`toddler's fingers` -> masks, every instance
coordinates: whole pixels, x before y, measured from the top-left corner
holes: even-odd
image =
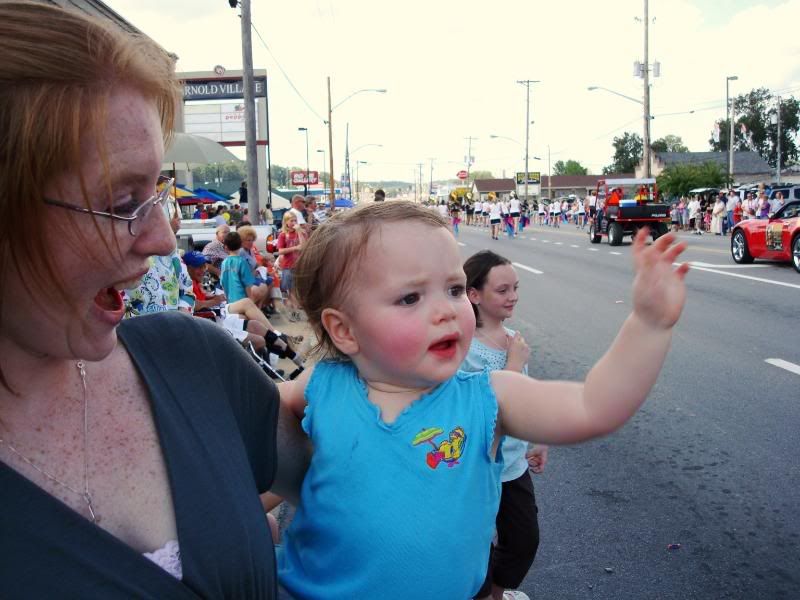
[[[683,281],[686,275],[690,269],[689,263],[682,263],[675,271],[676,275]]]
[[[680,242],[670,247],[664,252],[663,259],[671,263],[675,261],[680,254],[681,254],[687,249],[688,245],[686,242]]]

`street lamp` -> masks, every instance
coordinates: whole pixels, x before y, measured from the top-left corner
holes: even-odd
[[[587,91],[592,91],[600,89],[628,100],[634,102],[643,106],[644,110],[643,154],[643,159],[644,173],[645,177],[650,177],[650,121],[654,118],[649,112],[649,104],[644,101],[618,92],[602,86],[589,86]]]
[[[729,146],[728,169],[728,176],[727,181],[729,186],[732,186],[733,182],[734,165],[733,156],[733,134],[734,130],[733,123],[733,108],[731,105],[729,98],[729,87],[730,81],[734,81],[738,80],[738,76],[726,76],[726,110],[729,123]]]
[[[306,168],[305,175],[304,194],[306,195],[308,194],[309,172],[309,152],[308,133],[308,129],[305,127],[299,127],[297,131],[301,131],[305,132],[306,148]]]
[[[353,155],[358,151],[364,148],[369,147],[381,147],[382,149],[383,145],[381,144],[373,143],[369,143],[367,144],[363,144],[353,150],[350,154]]]
[[[331,185],[329,198],[330,204],[329,212],[333,213],[335,201],[335,188],[333,176],[334,171],[333,158],[332,125],[332,111],[357,94],[365,92],[386,93],[387,89],[367,88],[361,89],[351,93],[335,105],[332,106],[331,95],[331,86],[330,77],[327,77],[328,105],[328,117],[327,121],[329,142],[329,149],[328,147]]]

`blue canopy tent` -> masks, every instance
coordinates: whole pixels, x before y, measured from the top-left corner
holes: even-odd
[[[194,197],[202,199],[204,203],[210,203],[223,202],[230,205],[230,200],[220,195],[203,188],[196,188],[193,190],[182,184],[177,184],[177,187],[193,195]]]
[[[210,199],[214,202],[224,202],[230,205],[230,199],[218,194],[204,188],[195,188],[194,192],[197,196]]]
[[[353,208],[354,204],[351,199],[343,198],[336,198],[334,204],[335,208]]]

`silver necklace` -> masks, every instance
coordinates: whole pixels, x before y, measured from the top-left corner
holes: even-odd
[[[62,481],[44,469],[40,467],[19,451],[7,440],[0,437],[0,444],[4,444],[8,449],[31,467],[48,479],[79,496],[86,502],[92,523],[97,523],[97,519],[93,504],[92,498],[89,488],[88,465],[89,461],[87,444],[88,434],[87,384],[86,381],[85,364],[83,360],[79,360],[76,364],[81,380],[83,391],[83,406],[84,410],[83,429],[83,453],[84,457],[83,490],[82,492]]]
[[[499,343],[497,340],[492,337],[487,333],[481,329],[479,329],[477,334],[478,336],[490,341],[495,345],[503,349],[507,349],[508,343],[508,336],[504,334],[504,341]]]

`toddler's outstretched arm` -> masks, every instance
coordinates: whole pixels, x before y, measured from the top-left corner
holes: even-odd
[[[659,374],[671,341],[672,328],[679,318],[685,299],[684,277],[688,270],[686,263],[673,269],[673,263],[686,247],[684,243],[674,244],[674,235],[666,234],[648,247],[644,244],[649,231],[642,228],[634,240],[633,252],[636,274],[633,285],[633,312],[627,319],[608,351],[588,373],[585,383],[553,382],[538,381],[509,371],[496,371],[491,373],[492,384],[498,399],[499,408],[498,433],[543,443],[573,443],[609,433],[623,425],[643,403]],[[621,365],[625,365],[625,379],[619,378]]]

